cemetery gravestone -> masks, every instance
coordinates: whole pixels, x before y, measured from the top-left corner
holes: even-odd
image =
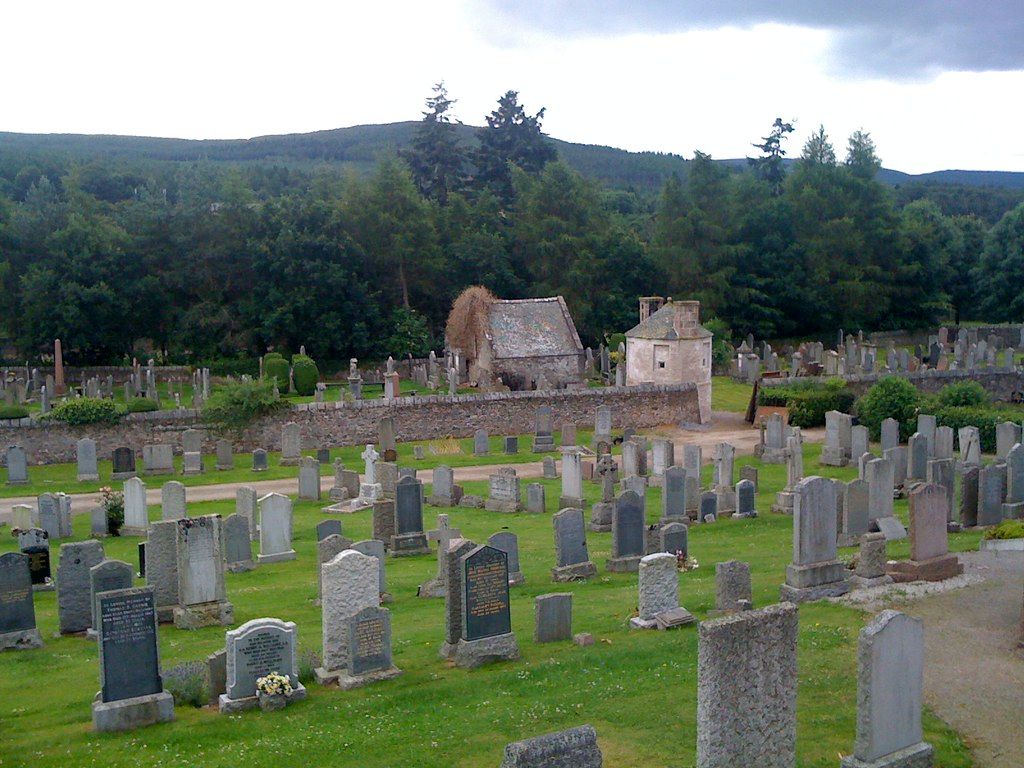
[[[662,523],[674,521],[680,522],[686,518],[686,470],[680,467],[668,467],[664,474],[662,493]]]
[[[519,659],[519,649],[511,627],[507,556],[503,551],[485,545],[476,548],[460,557],[462,613],[462,635],[456,647],[454,659],[457,667],[472,668],[503,660]]]
[[[462,556],[474,550],[476,546],[472,541],[461,538],[455,538],[448,541],[445,557],[445,582],[446,586],[445,599],[445,638],[439,653],[441,658],[450,659],[454,658],[458,644],[463,636],[463,599]]]
[[[256,680],[273,672],[288,676],[293,688],[290,700],[303,700],[306,696],[306,690],[299,680],[297,656],[297,629],[294,622],[285,622],[275,618],[259,618],[247,622],[236,629],[227,631],[225,635],[226,664],[225,691],[218,699],[218,709],[223,714],[230,714],[258,707]]]
[[[255,489],[247,486],[242,486],[236,492],[235,512],[247,520],[249,527],[250,536],[252,541],[258,541],[259,534],[257,521],[258,519],[258,511],[257,493]]]
[[[488,434],[485,430],[479,429],[474,434],[473,452],[475,456],[486,456],[489,452],[489,438]]]
[[[90,603],[92,607],[92,616],[90,628],[86,632],[86,636],[95,639],[98,633],[99,623],[98,604],[97,597],[100,593],[133,588],[134,571],[130,564],[122,561],[105,559],[89,570],[90,588]]]
[[[596,732],[592,726],[585,725],[579,727],[511,743],[506,746],[501,768],[602,768],[603,758],[597,742]]]
[[[378,568],[380,602],[391,602],[391,596],[387,591],[386,583],[385,548],[383,542],[375,539],[370,539],[357,542],[351,545],[351,549],[365,555],[373,557],[377,560]]]
[[[164,444],[152,444],[143,446],[143,460],[146,475],[151,475],[172,474],[174,471],[172,446]]]
[[[643,505],[639,495],[632,491],[626,490],[616,499],[612,523],[612,550],[611,557],[606,564],[606,569],[611,572],[637,572],[640,560],[645,554],[644,516]]]
[[[207,626],[230,625],[233,621],[233,605],[226,600],[224,569],[223,535],[220,515],[208,515],[177,520],[176,543],[178,578],[178,603],[173,612],[174,625],[180,629],[196,629]]]
[[[511,513],[519,511],[520,505],[520,482],[513,469],[508,470],[504,469],[496,473],[489,475],[489,490],[488,497],[485,503],[485,509],[490,511]]]
[[[869,484],[866,480],[855,479],[844,485],[843,515],[836,544],[843,547],[854,546],[859,542],[861,536],[868,532],[870,521],[869,513],[870,495]]]
[[[349,663],[347,673],[338,677],[338,685],[344,691],[382,680],[391,679],[403,673],[392,662],[390,614],[388,610],[380,607],[366,607],[349,619],[347,635]]]
[[[429,554],[430,550],[423,530],[422,505],[423,494],[421,482],[409,477],[404,477],[396,484],[395,501],[394,534],[391,539],[390,546],[392,556],[399,556],[417,554]]]
[[[740,480],[735,487],[735,491],[737,502],[737,509],[733,516],[739,518],[748,518],[757,516],[756,505],[756,492],[754,483],[748,480]]]
[[[725,614],[748,609],[752,603],[752,588],[749,564],[734,560],[716,563],[715,574],[716,596],[716,603],[715,608],[716,614]]]
[[[555,450],[555,446],[553,438],[553,424],[552,411],[549,406],[543,406],[537,409],[535,419],[535,432],[532,449],[534,453],[541,453]]]
[[[552,579],[556,582],[566,582],[586,579],[595,576],[597,572],[596,567],[590,560],[587,548],[585,528],[582,509],[566,508],[555,514],[552,518],[555,538],[556,565],[552,570]]]
[[[162,485],[161,494],[162,501],[161,512],[161,517],[164,521],[181,519],[187,517],[186,506],[186,490],[184,485],[177,481],[171,481]]]
[[[79,482],[88,481],[95,481],[99,480],[96,448],[96,442],[90,438],[80,438],[76,444],[77,470],[77,479]]]
[[[964,570],[956,555],[948,553],[947,519],[949,515],[947,494],[942,487],[932,483],[918,485],[909,495],[909,505],[911,560],[891,562],[887,571],[894,581],[900,582],[919,581],[939,581],[959,575]]]
[[[92,539],[88,541],[62,544],[60,548],[60,557],[57,570],[57,596],[60,631],[61,635],[85,632],[91,627],[92,615],[90,569],[103,560],[103,549],[101,543]]]
[[[780,599],[795,603],[842,595],[849,591],[845,565],[836,558],[837,505],[835,484],[824,478],[813,476],[803,479],[796,487],[794,511],[793,561],[786,569],[786,582],[780,589]]]
[[[501,531],[488,538],[487,545],[506,553],[510,585],[519,585],[525,583],[525,577],[521,570],[519,555],[518,537],[512,531]]]
[[[545,491],[545,487],[539,483],[532,483],[527,486],[527,501],[525,511],[534,514],[543,514],[546,510]]]
[[[559,508],[565,508],[569,507],[582,509],[585,503],[583,498],[582,479],[581,455],[577,450],[562,448],[562,473],[561,494],[559,500]]]
[[[796,763],[796,708],[798,608],[790,603],[784,602],[758,610],[745,611],[700,623],[698,633],[697,768],[735,768],[739,766],[757,766],[761,768],[792,768]]]
[[[299,425],[293,422],[288,422],[282,428],[280,466],[294,466],[298,464],[301,457],[301,434]]]
[[[320,478],[320,462],[312,457],[301,457],[298,463],[298,499],[319,501],[321,497]]]
[[[980,469],[978,484],[978,505],[976,521],[977,526],[987,526],[996,525],[1002,521],[1002,505],[1004,497],[1004,487],[1005,475],[1003,469],[998,465],[990,465]]]
[[[682,522],[671,522],[661,526],[659,530],[659,551],[675,555],[677,559],[681,557],[684,559],[688,557],[688,527]]]
[[[252,557],[252,542],[248,519],[242,515],[235,513],[227,517],[223,522],[225,563],[229,572],[236,573],[251,571],[256,567]]]
[[[377,608],[380,601],[378,564],[376,559],[353,550],[345,550],[329,562],[322,565],[322,590],[323,666],[316,670],[316,680],[322,685],[334,684],[344,675],[349,666],[349,621],[366,608]]]
[[[28,555],[14,552],[6,552],[0,556],[0,651],[9,650],[26,650],[42,647],[43,642],[36,625],[31,574]]]
[[[534,642],[539,643],[566,641],[572,639],[572,593],[551,593],[535,597],[535,619]]]
[[[267,471],[268,467],[268,455],[265,449],[259,448],[253,450],[252,455],[252,471],[257,472]]]
[[[92,705],[93,730],[97,732],[124,731],[174,719],[173,697],[163,689],[157,638],[157,618],[153,593],[150,588],[133,588],[102,593],[97,597],[98,633],[101,691]]]
[[[216,469],[219,471],[226,471],[234,468],[233,448],[231,442],[227,440],[219,440],[216,444]]]
[[[28,484],[27,459],[26,454],[23,448],[19,446],[9,446],[6,454],[7,476],[7,485]]]
[[[297,556],[292,546],[293,506],[289,497],[272,492],[258,500],[260,520],[260,552],[258,556],[258,563],[269,563],[294,560]]]
[[[657,627],[657,616],[664,612],[679,609],[677,562],[676,556],[668,553],[657,553],[644,556],[638,563],[638,597],[639,615],[630,620],[630,626],[634,628],[651,629]]]
[[[134,451],[129,447],[122,446],[114,449],[112,456],[112,469],[111,480],[123,480],[135,476],[136,472],[136,465]]]

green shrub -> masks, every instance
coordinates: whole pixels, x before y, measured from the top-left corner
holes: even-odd
[[[295,389],[298,394],[304,396],[308,396],[314,393],[316,385],[320,378],[320,372],[315,362],[307,356],[301,355],[295,355],[292,360],[292,370]]]
[[[990,539],[997,539],[1002,540],[1024,538],[1024,520],[1014,519],[1008,519],[1003,521],[996,526],[987,530],[983,538]]]
[[[254,377],[259,376],[259,358],[227,358],[215,360],[193,362],[192,366],[198,369],[209,368],[211,377],[220,377],[248,375]]]
[[[89,397],[83,397],[65,401],[56,405],[44,418],[62,422],[72,425],[83,425],[101,423],[118,423],[128,410],[112,400]]]
[[[159,404],[154,400],[150,398],[140,397],[134,397],[127,401],[126,405],[128,413],[149,412],[159,410]]]
[[[274,382],[269,380],[250,380],[230,381],[215,391],[204,405],[202,412],[203,421],[217,428],[241,431],[257,418],[271,414],[284,407],[286,403],[274,394]]]
[[[120,530],[124,523],[124,498],[122,492],[115,491],[109,487],[103,487],[101,490],[101,503],[105,511],[105,515],[107,527],[107,533],[112,536],[120,536]]]
[[[935,414],[937,425],[952,427],[956,433],[961,427],[974,426],[978,428],[982,453],[994,453],[996,449],[996,426],[1004,421],[1020,422],[1022,414],[1021,410],[1005,407],[950,407],[937,410]]]
[[[198,661],[180,663],[164,671],[163,678],[164,689],[172,695],[175,706],[183,706],[188,705],[199,708],[206,704],[209,697],[206,665]]]
[[[263,366],[264,378],[269,381],[276,380],[279,390],[283,392],[287,392],[289,387],[289,371],[290,369],[288,361],[279,353],[267,353],[263,359]]]
[[[916,429],[916,418],[921,401],[920,394],[914,385],[905,378],[888,376],[879,380],[857,401],[856,411],[860,424],[867,426],[871,439],[876,441],[880,439],[881,423],[888,418],[896,419],[900,424],[900,435],[902,440],[906,440]]]
[[[939,393],[937,397],[937,407],[974,407],[987,406],[990,402],[990,396],[981,384],[975,381],[965,381],[946,385]]]
[[[28,409],[19,405],[0,405],[0,419],[19,419],[27,417],[29,414]]]
[[[825,423],[825,414],[832,410],[849,412],[856,398],[841,379],[829,379],[823,382],[815,380],[800,380],[782,385],[759,388],[758,403],[763,406],[784,407],[789,410],[789,424],[805,428],[820,426]]]

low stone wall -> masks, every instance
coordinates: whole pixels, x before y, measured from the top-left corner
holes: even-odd
[[[615,429],[631,425],[638,428],[667,424],[700,423],[697,388],[692,384],[668,386],[651,385],[570,390],[518,392],[473,395],[404,397],[391,402],[381,399],[347,403],[302,404],[253,424],[241,437],[231,436],[235,452],[248,452],[258,447],[280,451],[282,424],[294,420],[301,428],[303,449],[376,443],[378,423],[383,416],[393,416],[397,440],[405,441],[472,436],[476,429],[486,429],[491,435],[528,433],[534,431],[537,408],[550,405],[556,430],[569,421],[583,427],[592,426],[598,406],[610,406]],[[70,426],[51,422],[41,423],[28,419],[0,423],[0,446],[18,444],[25,448],[31,464],[74,462],[76,440],[86,436],[96,440],[98,458],[109,459],[115,447],[130,446],[140,458],[143,444],[168,443],[180,454],[182,433],[190,427],[201,428],[198,411],[190,409],[131,414],[118,425]],[[219,435],[207,431],[203,452],[212,453]]]
[[[907,379],[921,391],[928,394],[935,394],[947,385],[962,381],[974,381],[982,385],[995,401],[1010,402],[1013,392],[1024,392],[1024,369],[993,368],[981,370],[953,370],[949,371],[927,370],[914,372],[855,375],[842,377],[848,386],[858,397],[863,394],[875,383],[881,379],[890,376],[897,376]],[[780,378],[778,379],[762,379],[760,383],[762,387],[779,386],[792,383],[792,379]]]
[[[98,377],[104,380],[109,376],[113,376],[115,385],[121,385],[130,378],[133,369],[129,366],[95,366],[85,367],[65,366],[65,381],[69,384],[81,384],[92,377]],[[159,382],[165,382],[168,378],[181,379],[189,379],[192,374],[192,368],[188,366],[155,366],[154,371]],[[54,375],[54,366],[29,366],[29,370],[37,368],[41,376]],[[15,367],[11,366],[11,370],[20,370],[24,373],[24,366]],[[143,362],[143,372],[147,368]]]

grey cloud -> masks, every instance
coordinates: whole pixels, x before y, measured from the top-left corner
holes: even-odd
[[[1024,70],[1024,2],[1020,0],[904,0],[868,0],[845,2],[838,0],[783,0],[773,3],[732,0],[638,0],[633,2],[590,0],[474,0],[480,13],[498,17],[498,23],[487,25],[492,35],[506,43],[513,41],[520,30],[565,36],[602,36],[639,32],[673,32],[714,29],[726,26],[746,27],[764,23],[777,23],[829,30],[836,35],[833,66],[841,72],[911,79],[944,71]]]

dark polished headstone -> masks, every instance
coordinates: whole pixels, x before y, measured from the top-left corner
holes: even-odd
[[[99,622],[99,639],[102,686],[101,693],[103,703],[160,693],[163,689],[160,672],[157,642],[157,621],[152,589],[147,587],[119,590],[100,594],[96,597]]]
[[[464,639],[469,641],[509,633],[511,628],[507,557],[504,552],[489,546],[481,546],[470,552],[462,558]]]

